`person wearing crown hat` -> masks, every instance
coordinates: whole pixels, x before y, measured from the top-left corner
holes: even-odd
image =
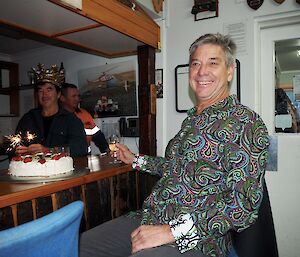
[[[50,69],[46,69],[43,64],[38,64],[37,69],[33,69],[37,78],[36,89],[35,87],[39,106],[26,113],[20,120],[16,128],[16,133],[20,133],[24,134],[28,132],[35,134],[36,136],[29,146],[18,146],[16,149],[16,154],[20,154],[42,152],[46,152],[49,148],[63,146],[68,146],[70,149],[70,154],[72,157],[85,156],[88,152],[88,146],[86,141],[84,128],[82,122],[73,114],[60,107],[58,102],[61,92],[61,84],[64,80],[64,74],[59,71],[56,65],[52,65]]]

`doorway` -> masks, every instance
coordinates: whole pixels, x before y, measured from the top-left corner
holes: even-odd
[[[299,200],[300,190],[299,184],[300,176],[299,168],[300,164],[300,133],[292,133],[276,132],[275,125],[275,93],[276,85],[275,66],[276,62],[275,49],[276,42],[300,38],[300,11],[279,14],[256,20],[256,33],[257,37],[255,49],[256,51],[256,91],[257,103],[259,111],[268,128],[269,134],[276,137],[278,141],[278,167],[277,172],[266,172],[266,177],[274,221],[279,254],[279,256],[294,257],[299,255],[300,247],[299,243],[300,239],[299,231],[300,227],[299,221],[300,206],[296,204]]]

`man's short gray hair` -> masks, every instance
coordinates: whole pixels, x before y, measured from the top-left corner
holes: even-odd
[[[191,62],[191,58],[195,51],[198,47],[206,44],[210,44],[220,46],[223,50],[225,54],[225,62],[227,66],[228,67],[233,64],[235,63],[236,44],[235,43],[230,37],[229,35],[223,35],[219,33],[215,33],[217,34],[207,34],[203,35],[193,42],[189,49],[190,58],[190,62]]]

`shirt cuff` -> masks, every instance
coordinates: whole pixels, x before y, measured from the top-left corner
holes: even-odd
[[[185,214],[176,219],[170,221],[169,224],[176,243],[180,252],[183,253],[190,250],[195,247],[198,243],[201,237],[197,234],[197,230],[195,226],[192,218],[190,214]]]
[[[134,169],[140,170],[142,166],[146,165],[147,161],[145,159],[143,154],[135,154],[135,156],[133,160],[132,167]]]

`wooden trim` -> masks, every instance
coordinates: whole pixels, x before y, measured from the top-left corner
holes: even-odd
[[[158,48],[160,44],[160,27],[147,15],[142,11],[140,7],[137,7],[136,11],[134,11],[130,8],[126,6],[115,0],[82,0],[82,10],[75,9],[71,8],[58,0],[48,0],[51,2],[81,15],[95,21],[100,23],[121,33],[131,37],[155,48]]]
[[[83,210],[84,219],[87,221],[88,213],[88,211],[86,203],[87,203],[86,198],[86,193],[85,195],[86,189],[86,185],[84,184],[85,185],[81,185],[80,189],[81,187],[81,190],[82,200],[84,204],[84,212]],[[86,222],[86,230],[90,229],[89,228],[89,226],[88,222]]]
[[[53,211],[54,211],[58,209],[57,204],[57,202],[56,193],[52,193],[51,195],[52,203],[52,207]]]
[[[17,205],[15,204],[11,206],[12,213],[14,226],[17,226],[18,225],[17,210]]]
[[[73,29],[64,31],[59,33],[53,34],[50,36],[55,38],[57,37],[69,34],[73,34],[74,33],[83,31],[92,29],[97,28],[102,26],[104,25],[100,24],[96,23],[98,24],[94,24],[87,26]]]
[[[33,219],[36,220],[37,219],[36,204],[36,199],[32,199],[31,201],[33,214]]]

